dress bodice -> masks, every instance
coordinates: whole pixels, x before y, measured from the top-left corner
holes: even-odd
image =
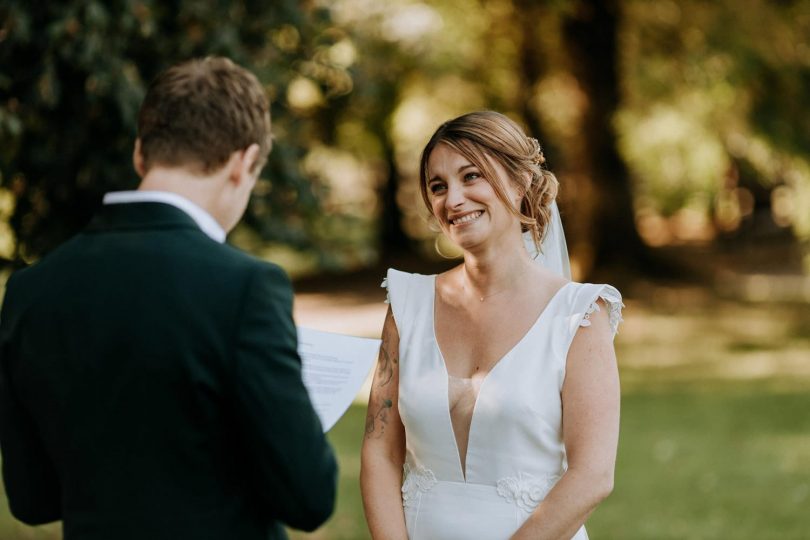
[[[472,409],[466,453],[466,476],[462,466],[450,411],[453,388],[435,336],[434,323],[435,277],[389,270],[386,281],[391,307],[400,337],[399,411],[406,433],[406,477],[403,486],[403,498],[406,508],[438,485],[447,483],[490,487],[502,501],[520,509],[515,530],[554,485],[566,469],[566,456],[562,436],[562,416],[561,393],[568,349],[578,328],[588,324],[588,316],[597,308],[596,299],[603,298],[609,306],[613,332],[620,321],[621,295],[611,286],[569,282],[555,294],[527,332],[494,366],[481,382]],[[410,523],[409,533],[414,539],[414,531]]]

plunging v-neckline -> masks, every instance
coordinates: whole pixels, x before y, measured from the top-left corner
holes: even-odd
[[[552,304],[560,294],[571,282],[566,282],[554,292],[529,328],[492,366],[482,378],[474,402],[470,418],[469,427],[467,431],[467,442],[465,455],[463,461],[460,454],[458,440],[456,439],[450,408],[449,391],[450,377],[445,358],[438,341],[436,330],[436,301],[437,295],[436,286],[437,276],[433,275],[432,296],[431,326],[435,348],[438,353],[440,363],[445,375],[445,411],[449,430],[456,452],[457,462],[462,479],[466,484],[467,478],[467,458],[469,454],[472,431],[481,394],[484,390],[486,382],[490,379],[490,375],[518,348],[537,327]]]

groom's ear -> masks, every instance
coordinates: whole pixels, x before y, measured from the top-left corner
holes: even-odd
[[[237,151],[232,156],[232,167],[230,177],[232,181],[238,183],[244,180],[253,178],[255,175],[255,166],[258,159],[259,151],[259,145],[254,143],[243,150]]]
[[[146,173],[145,162],[144,157],[142,152],[141,141],[139,138],[136,138],[134,147],[133,152],[133,165],[135,170],[139,177],[143,178]]]

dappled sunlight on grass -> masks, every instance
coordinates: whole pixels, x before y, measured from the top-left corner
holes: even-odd
[[[800,538],[810,523],[803,510],[808,503],[805,493],[810,485],[810,471],[807,440],[810,433],[810,419],[806,413],[810,405],[810,394],[741,393],[729,386],[712,392],[664,391],[624,395],[622,429],[614,493],[589,520],[593,535],[605,538],[751,538]]]
[[[385,292],[381,288],[376,301],[371,302],[358,293],[348,293],[337,295],[332,295],[320,293],[306,293],[296,295],[294,310],[294,317],[298,325],[325,331],[343,333],[363,337],[380,337],[383,322],[387,308],[384,302]]]
[[[646,388],[652,383],[677,383],[746,380],[773,384],[778,383],[797,389],[810,389],[810,304],[753,304],[717,299],[705,294],[705,299],[692,298],[693,302],[685,306],[679,302],[655,299],[651,302],[628,301],[624,323],[617,338],[617,351],[625,390]]]

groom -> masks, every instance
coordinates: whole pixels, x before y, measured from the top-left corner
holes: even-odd
[[[99,214],[87,229],[31,267],[15,273],[8,282],[0,320],[0,440],[4,481],[12,514],[32,525],[63,519],[64,540],[203,540],[285,538],[283,524],[311,531],[332,513],[336,483],[336,462],[303,385],[292,314],[292,290],[282,269],[225,245],[225,234],[240,220],[271,145],[268,103],[262,87],[253,74],[221,57],[182,63],[162,73],[149,88],[139,115],[133,163],[142,180],[137,191],[109,193]]]

